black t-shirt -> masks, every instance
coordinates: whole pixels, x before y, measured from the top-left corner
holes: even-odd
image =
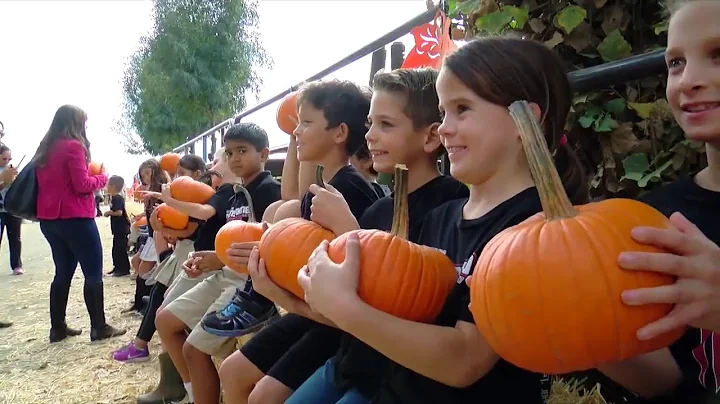
[[[337,385],[345,389],[355,388],[367,397],[372,397],[389,375],[391,361],[383,355],[363,342],[349,334],[344,333],[340,348],[335,357],[335,380]],[[448,176],[438,176],[408,195],[409,240],[414,242],[418,240],[423,223],[427,215],[435,208],[451,200],[467,198],[470,193],[466,185]],[[394,195],[392,194],[377,201],[367,209],[359,222],[360,227],[364,229],[374,229],[389,231],[392,223],[394,204]]]
[[[519,223],[541,210],[541,204],[535,188],[528,188],[504,202],[480,218],[469,220],[462,219],[462,209],[468,199],[453,200],[435,209],[425,220],[418,243],[441,249],[455,263],[459,276],[457,285],[451,293],[435,323],[442,326],[454,327],[457,320],[474,323],[472,315],[468,308],[470,293],[465,280],[472,272],[476,261],[485,245],[496,235],[503,230]],[[467,388],[454,388],[420,375],[395,363],[393,373],[372,402],[379,403],[472,403],[495,404],[516,403],[531,404],[542,403],[549,395],[550,377],[529,372],[516,367],[501,359],[486,375]]]
[[[121,211],[123,216],[110,216],[111,232],[113,235],[120,236],[124,236],[128,234],[130,230],[130,224],[127,214],[124,199],[121,194],[111,195],[110,206],[110,211]]]
[[[154,234],[154,230],[150,223],[150,219],[151,215],[155,208],[163,202],[159,199],[155,198],[150,198],[145,201],[144,209],[147,223],[148,234],[151,239]]]
[[[377,182],[372,182],[371,184],[373,187],[375,191],[380,198],[384,197],[390,194],[391,192],[388,186],[383,184],[375,183]]]
[[[348,165],[341,168],[328,183],[342,194],[348,205],[354,217],[361,218],[366,209],[374,203],[379,197],[371,183],[364,178],[352,165]],[[308,191],[304,196],[301,202],[301,212],[303,218],[310,220],[311,210],[311,204],[314,194]]]
[[[708,330],[694,329],[688,330],[681,339],[670,347],[671,352],[683,372],[684,378],[683,384],[676,394],[677,401],[686,404],[690,404],[694,402],[704,402],[703,397],[709,393],[714,394],[720,389],[720,334]],[[720,192],[711,191],[700,187],[694,181],[694,175],[676,180],[643,196],[641,200],[657,209],[667,216],[675,212],[679,212],[692,222],[711,240],[716,244],[720,244],[720,213],[718,209],[720,205]]]
[[[237,193],[234,184],[223,184],[216,191],[212,198],[206,203],[215,209],[216,214],[210,218],[200,227],[195,244],[195,251],[214,250],[215,237],[220,228],[229,221],[236,220],[248,220],[250,211],[249,205],[243,193],[237,187]],[[267,171],[263,171],[245,186],[252,200],[253,210],[256,220],[261,220],[265,210],[270,204],[280,199],[280,183]]]

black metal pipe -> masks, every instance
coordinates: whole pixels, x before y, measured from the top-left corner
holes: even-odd
[[[366,45],[337,62],[331,65],[294,86],[260,103],[253,107],[242,112],[235,117],[236,121],[280,100],[298,86],[303,83],[318,80],[337,70],[358,60],[390,42],[394,41],[408,33],[415,27],[429,22],[433,19],[437,12],[437,6],[426,11]]]
[[[568,78],[574,92],[582,92],[598,90],[627,82],[661,74],[667,70],[664,57],[665,55],[665,48],[663,48],[643,54],[634,56],[621,60],[607,63],[596,66],[575,71],[568,73]]]
[[[369,85],[372,86],[373,79],[376,73],[385,68],[387,56],[387,52],[385,46],[383,46],[372,53],[371,65],[369,81]]]

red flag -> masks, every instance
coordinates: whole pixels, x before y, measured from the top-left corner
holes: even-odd
[[[426,24],[414,28],[411,32],[415,40],[415,45],[410,51],[401,67],[407,68],[433,67],[431,68],[439,69],[445,56],[455,50],[456,46],[451,37],[451,19],[443,11],[438,11],[434,20]]]

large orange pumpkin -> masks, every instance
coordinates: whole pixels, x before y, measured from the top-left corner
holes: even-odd
[[[639,340],[635,334],[639,328],[668,314],[674,306],[667,304],[628,306],[621,301],[621,292],[627,289],[644,288],[673,284],[673,277],[657,273],[622,270],[617,263],[618,255],[624,251],[660,252],[657,248],[638,244],[629,236],[634,226],[668,227],[668,219],[652,207],[633,200],[615,199],[573,207],[565,192],[540,128],[526,102],[517,102],[510,105],[510,111],[520,131],[525,151],[544,211],[515,226],[500,233],[487,244],[477,262],[471,282],[471,310],[479,330],[498,355],[517,366],[534,372],[555,374],[590,369],[604,363],[620,361],[666,347],[680,337],[685,330],[679,329],[646,341]]]
[[[261,257],[265,262],[268,275],[274,283],[300,298],[304,298],[304,293],[297,280],[298,271],[305,265],[314,249],[324,240],[332,240],[335,236],[331,231],[309,220],[295,217],[291,217],[276,222],[265,232],[260,240],[259,252]],[[318,166],[316,170],[316,180],[317,184],[324,187],[324,183],[322,178],[323,166]]]
[[[186,228],[189,222],[189,216],[163,203],[156,208],[158,212],[158,218],[162,224],[166,227],[177,230],[182,230]]]
[[[282,131],[291,136],[298,124],[297,105],[298,91],[293,91],[284,97],[281,101],[276,114],[276,120],[279,127]]]
[[[336,263],[344,262],[347,241],[350,234],[357,233],[361,246],[361,269],[358,290],[359,297],[369,305],[392,315],[413,321],[424,322],[432,322],[438,316],[450,293],[456,285],[457,273],[451,260],[444,254],[436,249],[416,244],[408,241],[407,170],[404,166],[397,166],[395,172],[394,214],[391,232],[376,230],[358,230],[343,234],[331,242],[328,251],[329,257]]]
[[[265,229],[261,223],[256,223],[251,197],[246,188],[238,184],[234,186],[236,192],[240,191],[244,194],[250,209],[250,216],[248,221],[236,220],[231,221],[222,226],[216,235],[215,242],[215,252],[221,262],[226,266],[239,273],[246,274],[248,271],[246,266],[239,266],[231,262],[227,254],[227,250],[232,243],[255,242],[260,241]]]
[[[167,171],[170,175],[175,175],[177,171],[177,166],[180,160],[181,156],[176,153],[167,153],[160,157],[160,165],[161,169]]]
[[[191,177],[187,176],[181,176],[174,179],[169,185],[172,198],[182,201],[203,204],[207,203],[214,194],[215,192],[212,187],[204,183],[195,180]]]
[[[92,161],[88,164],[88,171],[89,175],[100,175],[102,172],[102,164]]]

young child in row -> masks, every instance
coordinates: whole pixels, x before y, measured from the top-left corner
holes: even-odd
[[[218,311],[227,305],[239,289],[244,289],[247,277],[223,266],[214,252],[214,239],[217,232],[226,222],[234,220],[248,220],[262,217],[267,206],[280,199],[280,185],[264,167],[269,153],[267,134],[263,129],[253,123],[241,123],[231,127],[224,136],[224,143],[230,169],[242,182],[250,197],[248,201],[238,185],[226,184],[220,187],[213,198],[205,205],[184,202],[173,199],[167,189],[163,189],[163,200],[169,205],[191,216],[206,221],[202,228],[207,236],[200,247],[196,242],[196,250],[184,264],[184,269],[189,278],[205,276],[202,281],[161,308],[157,315],[156,324],[159,335],[183,381],[190,401],[215,403],[219,401],[220,385],[211,356],[226,356],[234,347],[235,341],[230,338],[209,334],[200,326],[200,321],[207,312]],[[166,299],[173,295],[183,278],[178,278],[178,284],[171,288]],[[192,330],[188,335],[186,329]]]
[[[379,173],[374,169],[371,154],[366,143],[365,142],[351,158],[350,162],[371,184],[380,198],[384,197],[391,193],[390,189],[387,185],[378,183],[378,177]]]
[[[116,277],[126,276],[130,275],[130,264],[127,253],[128,243],[128,236],[130,232],[130,224],[125,205],[125,200],[122,195],[122,191],[124,187],[124,178],[114,175],[109,178],[107,188],[108,193],[110,196],[110,209],[104,213],[104,217],[110,217],[111,232],[113,236],[112,249],[112,253],[113,269],[109,274]]]

